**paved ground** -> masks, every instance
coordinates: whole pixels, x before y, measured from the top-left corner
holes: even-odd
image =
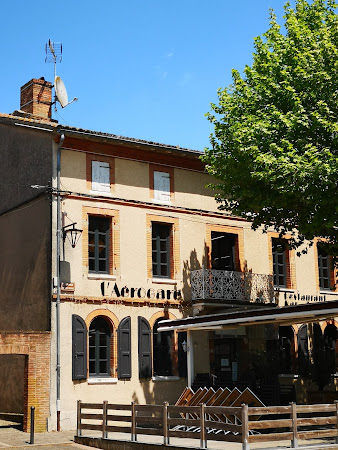
[[[40,450],[50,449],[63,450],[88,449],[89,447],[74,443],[73,439],[75,434],[75,431],[41,433],[36,433],[34,437],[34,445],[30,445],[30,434],[20,430],[16,423],[0,420],[0,449],[7,448],[7,449],[14,448],[19,448],[23,450],[30,449],[35,446]]]

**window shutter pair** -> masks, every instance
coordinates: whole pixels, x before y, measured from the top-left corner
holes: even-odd
[[[72,315],[72,379],[76,380],[87,379],[87,328],[83,319],[77,315]],[[118,330],[118,368],[119,378],[131,378],[131,321],[130,317],[127,317],[121,321]]]
[[[92,161],[92,190],[95,191],[106,192],[110,193],[110,174],[109,163],[96,161]]]
[[[170,174],[166,172],[154,171],[154,199],[162,201],[170,201]]]
[[[139,315],[138,320],[138,343],[139,365],[139,378],[151,378],[152,374],[152,367],[151,344],[151,330],[148,321]]]

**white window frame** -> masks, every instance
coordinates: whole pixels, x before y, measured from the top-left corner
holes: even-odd
[[[92,191],[97,192],[106,193],[110,194],[111,190],[110,185],[110,167],[108,162],[96,161],[92,161]]]
[[[167,172],[159,171],[155,171],[153,172],[154,180],[154,200],[161,202],[170,203],[171,198],[170,195],[170,174]]]

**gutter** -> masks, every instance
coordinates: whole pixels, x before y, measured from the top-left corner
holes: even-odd
[[[61,292],[60,279],[60,260],[61,238],[61,202],[60,187],[61,183],[60,180],[61,158],[61,148],[64,141],[65,137],[64,133],[62,132],[58,146],[57,151],[57,220],[56,243],[56,285],[57,289],[56,304],[56,347],[57,351],[56,360],[56,380],[57,384],[56,389],[56,400],[57,422],[57,431],[60,431],[60,296]]]

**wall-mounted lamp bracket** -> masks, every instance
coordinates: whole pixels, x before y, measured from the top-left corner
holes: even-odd
[[[65,241],[66,237],[66,235],[73,249],[76,245],[81,235],[83,230],[75,228],[76,223],[72,223],[72,224],[64,226],[62,229],[63,241]]]

